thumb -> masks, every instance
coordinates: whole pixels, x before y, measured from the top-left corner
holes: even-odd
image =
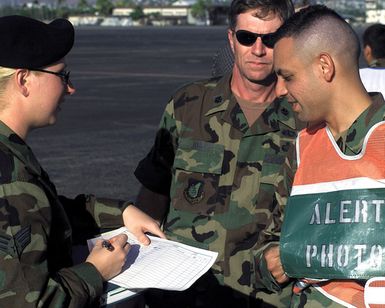
[[[158,236],[158,237],[166,239],[166,237],[164,233],[162,231],[160,227],[160,223],[159,222],[155,220],[152,220],[148,223],[147,223],[144,229],[144,230],[152,235]]]
[[[150,232],[152,232],[150,233],[164,239],[166,239],[166,236],[165,235],[159,227],[157,224],[155,229],[154,227]]]
[[[148,245],[150,244],[150,240],[143,232],[139,231],[137,232],[134,233],[134,234],[140,243],[144,245]]]

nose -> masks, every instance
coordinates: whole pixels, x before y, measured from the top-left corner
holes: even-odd
[[[285,83],[282,77],[278,76],[277,81],[275,88],[276,96],[279,97],[283,97],[287,95],[288,93]]]
[[[73,95],[76,91],[76,90],[74,86],[70,80],[69,80],[66,87],[67,87],[66,90],[66,94],[69,95]]]
[[[262,56],[266,54],[266,48],[262,41],[261,37],[258,37],[252,47],[252,52],[257,56]]]

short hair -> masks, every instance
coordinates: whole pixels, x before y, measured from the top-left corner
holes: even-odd
[[[274,38],[275,42],[276,42],[285,37],[290,37],[296,39],[300,38],[305,42],[309,44],[310,38],[317,38],[319,44],[322,44],[331,50],[334,50],[336,53],[345,54],[348,61],[349,60],[358,61],[360,53],[360,45],[358,36],[350,25],[337,13],[333,10],[323,5],[310,5],[291,16],[277,31]]]
[[[247,11],[256,9],[259,10],[257,17],[262,18],[262,19],[266,17],[271,13],[276,14],[284,21],[290,17],[294,12],[294,8],[293,4],[291,0],[233,0],[231,3],[229,13],[229,28],[233,30],[235,29],[237,23],[237,19],[238,15],[247,12]]]
[[[368,46],[371,48],[373,57],[377,59],[380,58],[385,58],[385,25],[381,24],[378,23],[370,26],[364,31],[363,36],[363,47]]]

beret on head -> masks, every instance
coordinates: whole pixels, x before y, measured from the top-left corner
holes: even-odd
[[[0,17],[0,66],[10,68],[40,68],[55,63],[64,57],[71,49],[74,43],[74,29],[72,24],[66,19],[57,19],[48,24],[42,22],[31,18],[16,15]]]

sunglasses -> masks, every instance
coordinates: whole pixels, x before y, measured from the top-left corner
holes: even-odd
[[[241,45],[247,46],[249,47],[253,45],[256,41],[258,37],[260,37],[264,45],[269,48],[273,48],[275,42],[274,39],[274,34],[276,33],[271,33],[263,34],[255,33],[245,30],[237,30],[235,34],[238,41]]]
[[[31,71],[35,71],[52,74],[57,76],[60,77],[65,85],[68,85],[70,77],[70,71],[65,71],[65,70],[58,72],[51,71],[42,69],[28,69]]]

